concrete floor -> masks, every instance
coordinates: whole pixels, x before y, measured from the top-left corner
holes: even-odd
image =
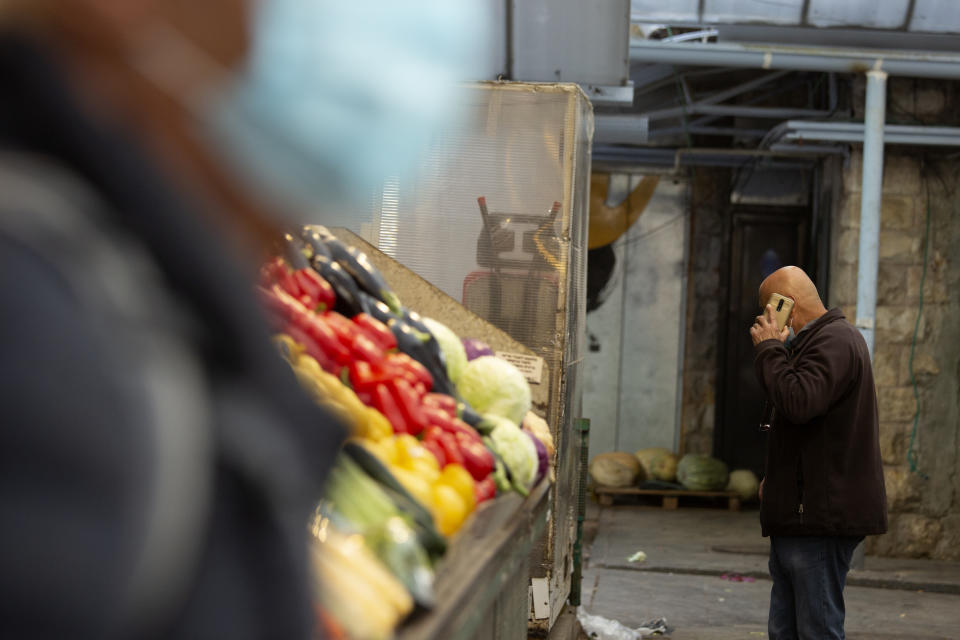
[[[581,607],[591,614],[605,616],[634,628],[659,617],[667,618],[673,640],[721,640],[765,638],[770,585],[767,573],[767,540],[761,537],[756,510],[733,512],[715,508],[685,507],[669,512],[656,507],[631,505],[602,508],[592,504],[588,510],[587,537]],[[847,609],[847,637],[853,640],[907,638],[922,640],[960,639],[960,564],[923,560],[899,560],[867,557],[865,570],[852,572],[845,592]],[[627,557],[642,549],[648,556],[644,562],[628,562]]]

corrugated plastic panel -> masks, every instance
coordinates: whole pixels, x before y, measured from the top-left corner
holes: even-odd
[[[809,25],[819,27],[852,27],[872,29],[896,29],[905,27],[908,18],[909,0],[844,0],[840,2],[836,0],[810,0],[807,19]]]
[[[945,33],[955,33],[960,32],[960,11],[956,0],[915,0],[913,15],[908,28],[912,31],[919,31]]]
[[[707,23],[755,23],[759,22],[780,25],[791,25],[798,24],[802,18],[803,0],[781,0],[774,2],[767,0],[705,0],[703,11],[703,21]]]
[[[668,2],[661,0],[631,0],[631,22],[674,23],[699,23],[700,19],[699,12],[699,0],[672,0]]]

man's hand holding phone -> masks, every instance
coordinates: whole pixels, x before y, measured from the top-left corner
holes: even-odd
[[[785,326],[779,329],[774,309],[771,304],[767,304],[762,315],[756,317],[755,323],[750,329],[750,333],[754,347],[764,340],[775,339],[784,343],[789,334],[789,328]]]

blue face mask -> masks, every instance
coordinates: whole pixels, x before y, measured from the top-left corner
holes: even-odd
[[[245,69],[229,76],[225,83],[201,96],[188,96],[187,103],[199,122],[201,132],[241,183],[263,197],[291,223],[324,222],[320,213],[368,201],[386,177],[408,177],[434,134],[454,119],[452,107],[458,81],[480,79],[480,48],[486,37],[487,24],[480,0],[261,0],[252,5],[252,46]]]

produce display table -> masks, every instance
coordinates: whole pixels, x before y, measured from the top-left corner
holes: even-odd
[[[529,568],[529,555],[535,541],[545,532],[550,484],[546,479],[533,489],[526,499],[514,493],[505,494],[479,508],[468,523],[458,534],[438,569],[435,587],[437,602],[433,610],[416,612],[398,631],[397,640],[459,640],[527,637]]]

